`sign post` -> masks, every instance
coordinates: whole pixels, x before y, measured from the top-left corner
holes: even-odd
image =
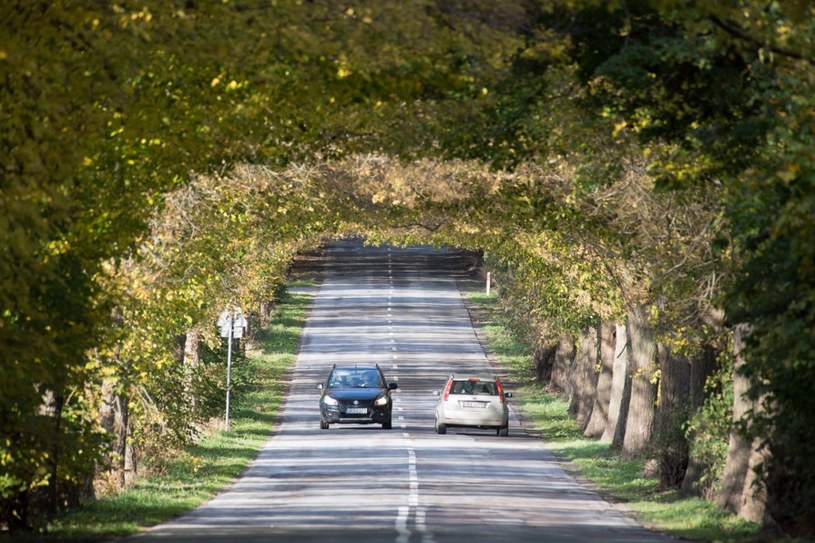
[[[234,311],[225,311],[220,314],[218,321],[218,325],[221,330],[221,337],[226,337],[228,341],[226,391],[225,430],[229,430],[230,397],[231,381],[232,346],[234,338],[242,338],[244,330],[248,324],[239,307]]]

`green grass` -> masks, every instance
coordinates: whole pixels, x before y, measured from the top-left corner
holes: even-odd
[[[743,543],[773,540],[757,525],[718,511],[715,505],[700,499],[681,496],[675,492],[660,492],[657,479],[643,477],[644,462],[640,461],[624,461],[608,444],[592,438],[584,437],[572,418],[568,414],[568,402],[557,395],[550,393],[534,381],[534,369],[530,349],[513,335],[511,321],[498,307],[496,295],[488,296],[481,292],[471,292],[466,295],[467,302],[485,334],[490,352],[509,373],[512,380],[518,383],[516,399],[525,417],[541,435],[547,446],[569,467],[574,467],[579,477],[588,481],[609,501],[625,504],[642,524],[681,538],[702,541]]]
[[[285,392],[287,373],[295,360],[300,335],[311,299],[303,295],[288,295],[275,309],[267,327],[259,331],[256,337],[256,349],[247,352],[247,363],[252,366],[250,373],[254,378],[248,391],[241,397],[233,397],[229,432],[212,428],[198,442],[177,454],[162,476],[146,476],[137,480],[132,487],[120,494],[92,502],[79,509],[68,512],[50,524],[47,536],[30,536],[25,540],[15,533],[15,541],[101,541],[112,537],[134,534],[143,528],[168,520],[201,505],[242,473],[269,437]]]
[[[293,289],[296,288],[302,288],[315,287],[319,286],[319,282],[317,278],[319,272],[307,272],[303,272],[303,275],[292,279],[287,283],[287,288]],[[306,275],[306,273],[310,273],[311,276]]]

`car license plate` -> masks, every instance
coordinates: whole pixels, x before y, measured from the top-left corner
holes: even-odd
[[[368,411],[367,408],[349,407],[350,408],[346,408],[346,414],[367,414]]]
[[[467,408],[485,408],[487,404],[487,403],[483,402],[473,401],[461,401],[460,403],[462,407]]]

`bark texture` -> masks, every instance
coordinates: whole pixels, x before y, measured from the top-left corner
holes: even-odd
[[[615,326],[611,323],[603,321],[598,328],[599,336],[599,359],[600,371],[597,377],[597,385],[590,418],[586,427],[584,434],[589,437],[599,437],[604,434],[609,418],[609,408],[611,396],[614,360],[615,340]]]
[[[596,393],[597,377],[596,367],[598,360],[598,335],[597,326],[593,325],[585,328],[581,331],[578,348],[570,376],[572,393],[569,410],[569,414],[574,417],[581,429],[585,430],[592,412],[593,401]]]
[[[196,372],[200,362],[200,356],[201,332],[196,328],[194,328],[186,334],[184,349],[184,366],[186,369],[187,375],[186,390],[190,403],[194,410],[198,408],[199,400],[193,389],[192,379]]]
[[[734,357],[733,380],[734,397],[733,414],[733,427],[731,431],[728,452],[722,486],[718,499],[718,504],[722,509],[733,512],[746,519],[756,522],[765,522],[767,499],[766,487],[756,475],[755,469],[763,459],[764,452],[758,449],[759,440],[751,440],[745,437],[739,428],[743,418],[750,409],[757,407],[747,396],[751,383],[740,371],[745,362],[743,356],[746,339],[749,332],[749,325],[739,324],[734,328]]]
[[[613,448],[621,448],[623,442],[627,420],[631,389],[631,379],[629,371],[629,348],[626,324],[616,324],[615,329],[615,337],[614,360],[612,372],[612,381],[607,425],[600,440],[611,443]]]
[[[691,365],[685,357],[675,355],[667,346],[661,343],[658,347],[658,356],[660,372],[658,403],[655,420],[655,437],[657,466],[661,489],[679,488],[684,477],[688,462],[689,446],[683,426],[688,417]]]
[[[562,393],[568,398],[571,394],[571,390],[569,377],[570,373],[570,369],[574,360],[574,340],[568,334],[564,334],[559,338],[552,372],[551,385],[556,390]]]
[[[134,478],[135,470],[132,445],[129,441],[130,429],[129,404],[129,398],[121,396],[117,396],[115,405],[116,417],[115,427],[116,441],[117,466],[120,479],[120,483],[123,487]]]
[[[630,345],[629,359],[632,382],[625,436],[623,441],[622,454],[623,459],[628,460],[638,457],[644,450],[652,435],[655,415],[655,403],[657,396],[657,386],[654,382],[656,348],[653,329],[648,323],[644,307],[638,306],[633,309],[629,315],[627,329]]]
[[[536,379],[538,383],[545,384],[551,382],[553,369],[555,363],[555,359],[558,347],[558,343],[554,342],[537,348],[533,355],[535,363],[536,373]]]

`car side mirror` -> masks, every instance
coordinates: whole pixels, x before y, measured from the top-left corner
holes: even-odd
[[[316,389],[321,390],[325,387],[324,386],[323,383],[319,383],[316,385]]]
[[[432,393],[434,396],[438,396],[440,395],[440,391],[438,390],[433,390]]]
[[[507,398],[512,398],[513,396],[512,392],[505,392],[504,395]]]
[[[394,382],[392,382],[388,384],[388,388],[389,390],[393,390],[398,388],[398,383]]]

